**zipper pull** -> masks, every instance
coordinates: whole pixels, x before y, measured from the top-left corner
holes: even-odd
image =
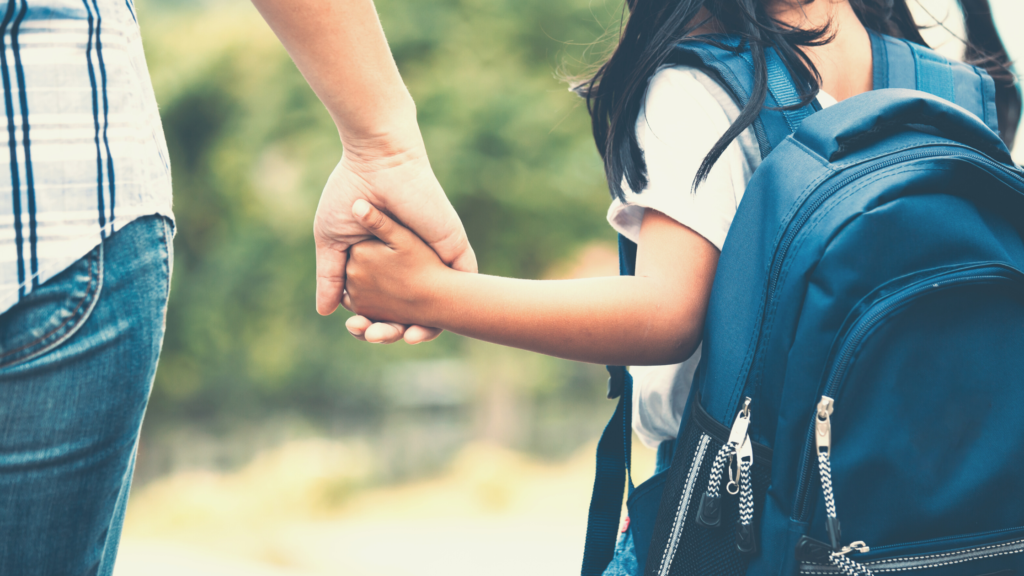
[[[712,467],[708,489],[702,496],[697,516],[697,522],[705,526],[714,527],[719,526],[721,519],[720,486],[722,482],[723,473],[727,471],[732,474],[730,461],[747,437],[751,414],[750,408],[751,398],[747,397],[732,426],[728,440],[722,447],[718,453]],[[727,488],[733,495],[732,486],[736,483],[731,480]]]
[[[749,427],[751,411],[750,410],[751,398],[746,397],[743,406],[733,423],[727,443],[734,445],[735,448],[739,448],[747,436],[747,432]]]
[[[826,528],[829,535],[832,548],[838,551],[841,547],[841,529],[837,516],[831,479],[830,455],[831,451],[831,426],[830,417],[834,409],[834,400],[827,396],[822,396],[818,404],[815,419],[815,437],[822,487],[826,505]]]
[[[874,576],[872,570],[866,566],[847,557],[851,553],[865,553],[871,550],[863,541],[856,541],[829,555],[829,560],[839,571],[850,576]]]
[[[739,519],[737,524],[736,541],[737,549],[743,554],[754,554],[757,550],[756,536],[753,524],[754,505],[751,472],[753,461],[752,443],[748,436],[739,449],[737,456],[737,463],[739,470],[740,495],[739,500]]]
[[[851,553],[866,553],[870,551],[870,547],[866,545],[865,541],[856,541],[843,548],[837,553],[844,556]]]
[[[830,456],[831,444],[831,428],[830,417],[834,409],[834,399],[823,395],[817,406],[817,411],[815,421],[815,437],[817,449],[819,453],[824,452],[827,458]]]

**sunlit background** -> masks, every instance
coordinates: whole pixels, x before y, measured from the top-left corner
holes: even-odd
[[[140,21],[173,161],[177,220],[176,258],[166,341],[144,429],[116,576],[208,575],[299,576],[338,574],[357,576],[573,574],[579,570],[596,439],[611,411],[602,369],[494,346],[447,334],[426,346],[372,346],[352,340],[344,329],[344,313],[321,319],[313,310],[314,264],[310,224],[322,184],[342,153],[333,124],[262,20],[246,0],[139,0]],[[483,272],[533,278],[563,278],[615,274],[614,236],[604,220],[608,197],[584,106],[566,90],[565,76],[584,73],[605,54],[619,22],[623,0],[377,0],[381,18],[402,74],[417,102],[423,134],[437,175],[463,218]],[[926,0],[915,10],[922,25],[941,20],[925,37],[947,54],[958,55],[962,26],[949,0]],[[1024,16],[1017,0],[992,0],[1011,56],[1024,54],[1024,39],[1014,29]],[[637,445],[638,481],[650,473],[654,456]]]

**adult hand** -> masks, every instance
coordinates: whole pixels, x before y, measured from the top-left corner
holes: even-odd
[[[404,140],[408,145],[395,144],[395,138],[348,142],[341,160],[329,178],[321,197],[314,222],[317,269],[317,311],[324,316],[333,313],[341,302],[345,284],[345,270],[349,247],[372,236],[351,214],[355,200],[363,199],[395,218],[425,241],[444,263],[457,270],[477,272],[477,263],[463,226],[432,171],[417,129],[413,136]],[[407,327],[393,323],[375,323],[357,315],[345,324],[355,337],[372,342],[394,342],[404,337],[410,344],[434,339],[441,330],[416,326]]]
[[[361,314],[389,321],[433,324],[439,321],[439,317],[431,315],[440,296],[446,293],[443,280],[448,275],[459,274],[443,263],[434,251],[415,234],[363,200],[356,200],[351,212],[376,238],[357,243],[350,248],[346,274],[345,306]]]
[[[347,251],[352,244],[370,236],[354,219],[351,212],[354,201],[361,198],[394,216],[424,240],[446,264],[460,270],[476,272],[476,260],[461,223],[430,168],[416,120],[415,105],[402,80],[389,48],[372,0],[253,0],[337,125],[345,151],[322,194],[314,224],[317,264],[317,311],[329,315],[337,308],[344,292]],[[392,342],[404,336],[412,344],[434,338],[440,331],[397,325],[373,324],[365,318],[355,318],[346,323],[355,336],[376,342]]]

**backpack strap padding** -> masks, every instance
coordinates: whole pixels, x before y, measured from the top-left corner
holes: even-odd
[[[874,58],[874,89],[897,88],[920,90],[955,103],[978,117],[992,130],[998,133],[998,117],[996,107],[994,82],[988,74],[974,66],[950,61],[928,48],[906,40],[881,35],[870,31]]]
[[[1010,153],[996,133],[988,129],[978,118],[945,100],[922,92],[902,89],[869,92],[845,103],[840,107],[825,110],[809,119],[793,137],[823,158],[831,162],[857,149],[857,140],[864,141],[866,136],[875,136],[871,140],[916,126],[925,126],[936,130],[945,137],[977,149],[1003,163],[1013,164]]]

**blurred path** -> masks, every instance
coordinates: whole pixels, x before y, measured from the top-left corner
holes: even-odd
[[[121,543],[113,576],[310,576],[320,576],[317,573],[274,566],[268,563],[256,562],[240,558],[212,553],[196,547],[164,541],[154,541],[126,538]]]
[[[378,488],[341,488],[361,480],[351,472],[365,467],[358,462],[360,451],[321,439],[286,444],[262,456],[242,470],[228,474],[201,472],[180,474],[142,488],[131,498],[115,576],[211,575],[224,576],[311,576],[318,575],[373,576],[416,576],[440,574],[447,576],[522,576],[564,576],[579,572],[593,471],[593,442],[565,462],[547,463],[488,444],[469,444],[440,477],[402,485]],[[641,481],[653,466],[653,453],[635,444],[635,480]]]
[[[351,521],[296,524],[281,531],[277,547],[287,549],[301,568],[276,566],[270,562],[262,562],[210,552],[195,545],[127,538],[122,543],[114,576],[311,576],[325,574],[343,574],[347,576],[420,576],[424,574],[518,576],[528,573],[534,576],[575,574],[578,570],[583,539],[578,520],[539,518],[533,519],[422,520],[404,522],[386,521]]]

